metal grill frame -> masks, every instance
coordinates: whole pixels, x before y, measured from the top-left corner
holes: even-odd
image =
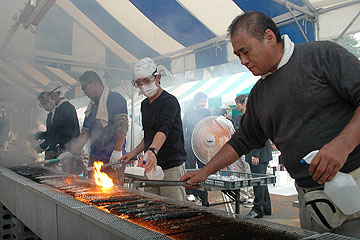
[[[57,191],[50,187],[39,184],[6,169],[0,166],[0,202],[4,205],[18,218],[38,236],[43,239],[72,239],[76,240],[89,239],[153,239],[171,239],[164,235],[144,228],[106,212],[81,202],[70,196]]]
[[[37,183],[0,166],[0,202],[4,205],[27,226],[36,234],[43,239],[91,239],[171,239],[165,235],[152,231],[94,207],[77,200],[71,196],[58,191],[51,187]],[[339,235],[327,233],[321,234],[285,225],[275,223],[260,219],[254,219],[239,215],[235,219],[233,214],[218,210],[196,205],[192,203],[175,200],[159,196],[149,193],[137,190],[121,187],[127,192],[146,197],[163,201],[167,203],[191,208],[197,210],[205,211],[232,221],[230,222],[251,225],[255,227],[254,231],[260,231],[264,233],[268,233],[276,231],[292,237],[291,239],[295,239],[294,236],[302,236],[297,239],[327,239],[331,240],[340,239],[349,240],[350,238]]]

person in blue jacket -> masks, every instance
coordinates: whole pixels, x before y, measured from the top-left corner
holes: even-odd
[[[125,148],[126,144],[125,140],[128,129],[127,102],[123,96],[116,92],[111,91],[108,87],[105,87],[101,79],[97,73],[93,71],[87,71],[79,77],[83,91],[91,100],[85,112],[85,117],[81,134],[73,143],[69,149],[72,154],[78,153],[90,138],[90,153],[88,167],[94,166],[94,162],[99,161],[105,164],[110,163],[117,163],[126,152]],[[105,172],[113,179],[114,183],[122,185],[124,178],[125,164],[114,165],[112,168],[101,169]],[[89,176],[93,177],[93,172],[89,172]]]

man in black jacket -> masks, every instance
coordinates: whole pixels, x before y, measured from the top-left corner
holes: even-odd
[[[252,150],[250,153],[245,156],[246,161],[250,164],[251,173],[255,173],[266,174],[268,164],[271,159],[272,161],[272,150],[270,140],[268,140],[264,148]],[[254,218],[261,218],[265,215],[271,215],[271,202],[267,184],[262,186],[253,186],[254,193],[255,197],[252,209],[247,216]]]
[[[38,153],[45,151],[45,159],[52,159],[58,157],[65,149],[66,145],[74,138],[80,134],[77,115],[75,107],[66,99],[64,95],[68,88],[63,86],[58,82],[51,82],[47,87],[48,91],[40,93],[38,97],[40,103],[39,105],[49,112],[46,121],[46,131],[35,134],[35,139],[44,139],[45,141],[35,148]],[[65,172],[73,172],[69,165]]]

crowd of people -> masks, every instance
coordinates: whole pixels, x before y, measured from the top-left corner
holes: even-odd
[[[141,114],[144,137],[131,152],[125,152],[126,136],[129,127],[126,100],[119,94],[112,91],[104,85],[97,73],[89,71],[80,76],[82,90],[90,98],[90,103],[85,113],[86,117],[80,134],[75,107],[64,98],[66,87],[58,85],[49,86],[48,90],[39,95],[40,106],[49,112],[46,121],[46,131],[35,135],[37,138],[46,140],[36,147],[37,152],[45,151],[46,158],[58,157],[64,166],[73,164],[85,143],[90,139],[90,166],[95,160],[107,163],[125,162],[106,172],[119,184],[123,183],[125,165],[132,162],[143,152],[145,172],[152,172],[158,165],[164,170],[164,179],[186,181],[190,185],[204,182],[208,176],[234,163],[233,169],[244,172],[266,173],[268,162],[272,159],[270,141],[281,151],[282,163],[295,181],[300,205],[299,217],[302,228],[322,232],[328,231],[354,237],[360,237],[360,229],[356,227],[360,222],[359,213],[337,221],[342,212],[323,193],[324,183],[332,180],[338,171],[352,174],[358,170],[360,165],[360,86],[358,78],[360,74],[360,63],[358,59],[342,47],[332,42],[312,42],[295,45],[287,35],[281,36],[279,30],[271,18],[259,12],[247,12],[235,18],[228,29],[234,53],[245,67],[256,76],[261,76],[248,96],[238,95],[235,100],[237,109],[241,113],[233,120],[235,131],[231,138],[207,164],[200,161],[194,154],[191,144],[191,136],[197,123],[212,114],[206,107],[207,97],[204,93],[197,93],[194,98],[194,106],[186,110],[182,122],[180,105],[177,98],[162,88],[160,82],[163,74],[172,75],[167,69],[150,58],[143,58],[134,65],[132,83],[145,97],[141,104]],[[248,191],[243,193],[245,199],[254,197],[253,206],[247,217],[259,218],[272,213],[270,196],[267,186],[258,186],[253,188],[254,196]],[[186,195],[183,187],[152,187],[145,191],[184,201]],[[300,160],[312,150],[319,150],[310,165],[300,164]],[[198,170],[185,173],[185,168]],[[310,198],[316,204],[308,204]],[[68,171],[76,171],[72,166]],[[353,176],[360,182],[358,175]],[[324,198],[328,205],[324,206]],[[318,195],[314,196],[314,189]]]

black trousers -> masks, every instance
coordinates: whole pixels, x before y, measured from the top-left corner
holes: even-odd
[[[196,169],[196,162],[198,166],[198,168],[201,168],[206,165],[204,164],[198,160],[198,159],[195,155],[191,147],[191,143],[189,140],[185,145],[185,149],[187,157],[187,159],[185,163],[185,169]]]
[[[254,193],[255,197],[252,210],[259,214],[271,214],[271,202],[267,184],[263,186],[253,186]],[[264,163],[260,163],[256,166],[250,164],[251,173],[255,173],[266,174],[268,162],[262,162]]]

